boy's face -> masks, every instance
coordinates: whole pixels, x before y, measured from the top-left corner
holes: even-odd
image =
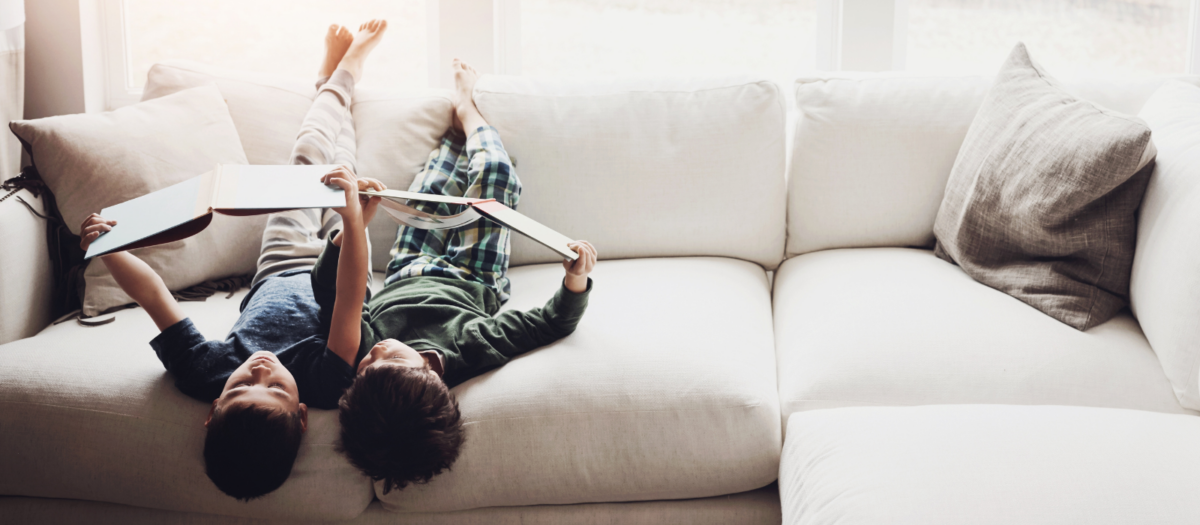
[[[373,346],[367,356],[359,363],[357,371],[360,375],[364,370],[372,367],[389,366],[400,366],[424,369],[430,369],[428,361],[420,353],[408,346],[394,339],[386,339]]]
[[[272,352],[262,351],[255,353],[233,372],[228,379],[220,397],[213,402],[213,407],[205,424],[207,426],[215,410],[232,406],[253,405],[266,407],[289,413],[301,411],[303,427],[306,427],[307,406],[299,401],[299,391],[293,376]]]

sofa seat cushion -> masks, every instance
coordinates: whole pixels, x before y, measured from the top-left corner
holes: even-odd
[[[466,442],[453,468],[427,483],[383,494],[381,482],[375,487],[385,509],[407,512],[451,511],[483,507],[697,498],[742,492],[767,485],[776,478],[781,437],[776,388],[769,285],[766,273],[756,264],[725,258],[673,258],[599,262],[587,312],[573,335],[518,357],[504,366],[456,387],[466,433]],[[563,272],[560,264],[524,266],[510,270],[513,295],[506,308],[525,309],[542,306],[560,284]]]
[[[781,466],[779,484],[784,523],[800,525],[889,523],[895,525],[1085,523],[1097,525],[1135,523],[1200,524],[1200,447],[1200,417],[1116,409],[1053,406],[943,405],[919,407],[863,407],[813,411],[795,415],[790,421]]]
[[[101,501],[158,509],[265,518],[330,520],[351,518],[363,512],[374,496],[371,484],[333,449],[339,430],[335,411],[310,410],[309,424],[290,478],[280,489],[262,498],[244,504],[220,492],[205,475],[202,454],[205,418],[210,406],[179,393],[148,343],[159,331],[141,308],[117,312],[114,323],[87,328],[70,321],[44,329],[39,335],[0,346],[0,474],[0,494]],[[185,312],[208,338],[223,338],[238,317],[238,307],[247,290],[243,289],[229,299],[219,293],[206,301],[180,303]]]
[[[1080,332],[1007,295],[971,279],[959,268],[935,257],[931,251],[896,248],[871,248],[815,252],[788,260],[775,277],[774,308],[782,416],[809,409],[864,405],[911,405],[972,403],[1076,405],[1139,409],[1163,412],[1188,412],[1179,405],[1155,355],[1135,321],[1127,312],[1086,332]]]

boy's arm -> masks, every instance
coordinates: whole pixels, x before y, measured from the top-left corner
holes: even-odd
[[[127,252],[118,252],[100,257],[120,287],[148,313],[161,332],[181,321],[186,317],[159,275],[142,260]],[[93,214],[86,219],[81,228],[81,248],[85,251],[100,234],[111,230],[117,221],[106,220],[97,214]]]
[[[544,307],[525,311],[505,311],[494,317],[480,320],[475,326],[474,334],[468,333],[462,343],[463,348],[478,345],[482,351],[464,351],[461,356],[453,357],[462,361],[450,365],[470,375],[501,365],[513,357],[556,341],[573,333],[587,308],[592,282],[588,276],[596,261],[596,250],[586,241],[577,241],[570,245],[581,256],[575,261],[563,261],[566,272],[562,285]]]
[[[562,285],[545,306],[527,311],[505,311],[492,318],[483,318],[467,326],[457,343],[458,352],[444,354],[447,378],[466,379],[501,366],[516,356],[554,342],[573,333],[586,310],[591,284],[589,279],[584,293],[574,293]]]
[[[330,323],[330,331],[327,343],[328,349],[351,366],[355,364],[362,337],[362,311],[367,284],[368,256],[363,209],[358,196],[358,183],[355,175],[343,167],[326,174],[323,182],[339,186],[346,194],[346,207],[334,209],[343,218],[343,230],[336,235],[333,244],[340,247],[336,267],[336,283],[334,301]],[[314,282],[319,277],[314,268]]]

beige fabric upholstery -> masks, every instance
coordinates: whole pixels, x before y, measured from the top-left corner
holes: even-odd
[[[416,513],[398,514],[384,510],[379,502],[372,503],[363,514],[352,520],[335,522],[353,525],[589,525],[601,523],[628,525],[657,525],[674,523],[693,525],[777,525],[780,521],[780,504],[775,484],[762,489],[733,495],[699,499],[638,502],[489,508],[447,513]],[[227,517],[208,514],[189,514],[86,501],[7,497],[0,497],[0,515],[19,523],[50,523],[57,524],[78,523],[90,525],[128,525],[169,523],[191,525],[256,525],[317,523],[306,521],[277,521]]]
[[[484,117],[498,129],[524,186],[519,211],[573,238],[593,241],[604,259],[676,256],[720,256],[738,258],[773,268],[782,260],[784,237],[785,108],[782,95],[775,83],[740,77],[590,81],[559,81],[487,75],[476,85],[475,100]],[[559,261],[560,256],[522,236],[513,236],[513,265]]]
[[[788,184],[788,255],[832,248],[884,246],[933,246],[932,227],[957,151],[988,86],[980,77],[901,77],[877,75],[860,78],[819,78],[798,80],[795,89],[798,112]]]
[[[708,497],[750,490],[769,484],[776,476],[780,436],[767,276],[758,265],[722,257],[601,261],[595,271],[588,311],[575,333],[558,342],[519,357],[499,369],[455,387],[464,419],[466,443],[454,468],[425,484],[383,494],[379,483],[375,488],[386,509],[405,512],[450,511],[483,507]],[[513,296],[506,308],[525,309],[543,305],[561,283],[561,264],[519,267],[511,271]]]
[[[939,259],[926,249],[874,248],[815,252],[787,260],[775,276],[774,308],[781,405],[785,419],[794,412],[824,408],[869,405],[910,405],[960,403],[1051,404],[1128,408],[1160,412],[1191,413],[1179,406],[1152,350],[1132,317],[1125,313],[1084,334],[1007,295],[972,280],[956,266]]]
[[[39,336],[0,346],[0,460],[0,494],[90,500],[159,509],[281,519],[348,519],[358,515],[372,499],[372,485],[332,448],[338,432],[335,411],[310,410],[309,426],[289,480],[277,491],[246,504],[222,494],[206,477],[201,455],[208,404],[187,397],[180,393],[147,342],[159,332],[143,309],[118,311],[114,323],[88,329],[71,321],[47,328]],[[243,289],[229,299],[222,293],[205,301],[180,303],[185,312],[208,338],[222,338],[238,317],[238,305],[248,290]]]
[[[143,95],[143,102],[202,85],[215,84],[228,105],[228,112],[236,128],[249,164],[287,164],[302,121],[315,95],[314,80],[309,82],[241,71],[235,71],[183,60],[171,60],[154,65],[149,72]]]
[[[1132,306],[1181,403],[1190,409],[1200,409],[1200,244],[1197,240],[1200,229],[1200,88],[1179,82],[1164,85],[1147,103],[1141,114],[1151,127],[1159,153],[1154,173],[1142,204],[1131,284]]]
[[[104,113],[68,115],[11,123],[12,130],[23,139],[42,178],[54,193],[61,215],[72,233],[78,234],[82,221],[91,213],[213,170],[218,163],[246,164],[246,157],[220,92],[210,84]],[[239,218],[217,215],[207,229],[188,239],[133,251],[161,275],[169,289],[178,290],[215,278],[251,273],[256,263],[263,218]],[[83,312],[88,315],[132,301],[112,278],[104,264],[89,264],[84,275],[86,288],[83,299]]]
[[[790,420],[780,471],[779,485],[785,525],[893,524],[898,525],[995,525],[1083,523],[1099,525],[1142,523],[1181,525],[1200,523],[1200,447],[1200,418],[1129,410],[1051,406],[956,405],[897,408],[872,407],[814,411],[796,415]]]
[[[5,245],[0,251],[0,330],[0,344],[35,335],[51,321],[52,299],[54,280],[46,242],[46,222],[33,214],[17,200],[22,199],[40,214],[45,212],[42,200],[22,189],[0,204],[0,239]],[[6,196],[6,192],[0,192],[0,197]]]

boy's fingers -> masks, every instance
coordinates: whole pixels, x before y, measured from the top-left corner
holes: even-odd
[[[89,234],[94,232],[98,235],[99,232],[104,232],[111,231],[112,227],[107,224],[102,223],[98,223],[86,227],[82,230]]]

